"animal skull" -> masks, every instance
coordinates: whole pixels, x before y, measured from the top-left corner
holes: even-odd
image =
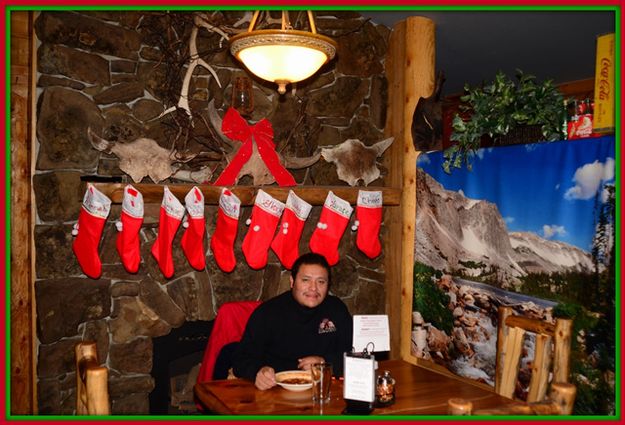
[[[174,162],[185,162],[193,158],[191,157],[180,159],[176,159],[176,151],[171,152],[160,146],[155,140],[146,138],[140,138],[128,143],[118,143],[113,141],[109,141],[98,136],[88,128],[88,137],[93,147],[98,150],[107,153],[113,153],[120,159],[119,168],[124,172],[130,176],[135,183],[139,183],[147,175],[156,183],[168,178],[178,170]]]
[[[394,138],[390,137],[369,147],[365,146],[359,139],[348,139],[342,143],[332,148],[323,148],[320,155],[328,162],[333,162],[337,168],[337,174],[339,179],[346,182],[351,186],[357,186],[359,179],[363,181],[365,187],[380,176],[380,171],[377,166],[376,160],[393,142]]]

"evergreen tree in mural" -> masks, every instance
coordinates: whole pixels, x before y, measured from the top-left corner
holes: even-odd
[[[594,278],[595,289],[592,306],[592,310],[600,315],[595,327],[588,332],[586,348],[586,354],[592,366],[601,374],[595,383],[596,388],[594,404],[600,411],[614,414],[614,390],[615,352],[615,272],[616,268],[615,257],[615,187],[611,185],[604,185],[605,202],[599,203],[596,225],[597,231],[593,241],[592,254],[596,267]]]
[[[554,310],[554,316],[568,317],[574,319],[574,327],[571,351],[571,380],[577,385],[578,391],[574,410],[574,414],[614,414],[615,406],[615,296],[615,185],[605,185],[602,191],[598,191],[595,200],[594,217],[595,233],[591,250],[592,259],[595,266],[593,273],[578,277],[585,279],[585,285],[568,285],[568,294],[578,294],[575,298],[559,304]],[[567,279],[567,284],[573,282]]]
[[[604,305],[608,300],[606,291],[611,291],[613,296],[614,270],[615,266],[614,260],[615,240],[615,187],[612,185],[605,185],[602,192],[598,191],[595,199],[596,231],[591,252],[595,269],[594,290],[594,304]],[[607,278],[612,277],[612,286],[608,282],[602,281],[603,269],[607,274]],[[607,284],[610,288],[603,287]]]

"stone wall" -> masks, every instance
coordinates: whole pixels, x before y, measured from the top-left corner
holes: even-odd
[[[159,204],[146,205],[144,225],[141,230],[141,264],[137,275],[125,272],[115,248],[116,232],[114,222],[119,218],[121,205],[113,205],[99,248],[104,272],[99,280],[86,278],[72,253],[72,226],[77,220],[86,181],[98,178],[133,183],[118,167],[118,158],[93,149],[87,138],[87,127],[108,140],[124,143],[143,137],[153,138],[163,147],[200,155],[184,166],[192,170],[208,164],[219,173],[223,166],[213,155],[221,149],[208,124],[207,103],[213,98],[221,116],[228,107],[233,77],[246,74],[216,35],[202,30],[197,42],[201,57],[217,70],[222,89],[206,70],[198,70],[192,79],[189,100],[194,119],[191,127],[184,111],[158,116],[179,99],[193,13],[139,12],[63,12],[42,12],[36,20],[38,88],[35,193],[37,220],[35,229],[37,330],[39,354],[37,367],[39,410],[40,414],[72,414],[75,404],[74,344],[83,339],[97,340],[100,359],[110,370],[109,385],[113,414],[147,414],[151,388],[152,337],[163,336],[186,321],[211,320],[221,303],[238,300],[267,299],[288,289],[289,276],[271,251],[268,265],[258,272],[248,267],[240,249],[251,207],[243,208],[235,248],[238,265],[230,275],[218,269],[208,249],[206,270],[196,271],[189,266],[179,246],[183,230],[179,230],[173,245],[175,273],[171,280],[164,279],[149,251],[157,233]],[[358,138],[368,146],[382,139],[386,108],[386,81],[383,72],[389,29],[371,24],[354,12],[316,13],[318,31],[338,41],[338,57],[315,76],[280,98],[272,84],[253,78],[255,107],[251,121],[267,117],[274,127],[277,150],[292,156],[309,156],[320,146],[336,145],[348,138]],[[384,313],[384,284],[383,255],[372,262],[355,248],[355,234],[347,229],[340,246],[341,260],[334,269],[332,292],[344,300],[353,314]],[[340,185],[334,166],[321,160],[309,169],[292,171],[299,185]],[[300,241],[300,252],[304,252],[321,210],[315,206]],[[232,25],[244,12],[209,13],[217,24]],[[217,211],[215,205],[205,206],[208,237],[213,233]],[[370,185],[384,185],[381,179]],[[252,184],[244,179],[238,184]]]

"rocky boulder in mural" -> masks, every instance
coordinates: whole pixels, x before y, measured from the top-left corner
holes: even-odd
[[[450,335],[430,324],[418,319],[413,324],[411,351],[415,356],[431,360],[444,366],[461,376],[467,377],[494,386],[498,307],[502,305],[511,306],[519,315],[553,322],[552,309],[555,303],[505,291],[488,285],[453,278],[449,275],[444,275],[435,283],[449,298],[448,308],[453,314],[453,327]],[[519,374],[521,381],[530,375],[530,366],[529,361],[533,358],[534,344],[533,334],[528,334],[524,344],[524,353]],[[526,390],[520,387],[518,392],[520,396]],[[414,313],[413,317],[420,318],[420,314]],[[427,335],[425,341],[421,336]]]

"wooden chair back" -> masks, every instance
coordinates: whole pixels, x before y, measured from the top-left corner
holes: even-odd
[[[472,402],[468,400],[460,398],[453,398],[448,400],[448,413],[451,415],[571,415],[572,413],[576,394],[576,388],[574,384],[566,383],[553,383],[551,386],[551,391],[549,396],[546,400],[538,402],[523,403],[506,405],[495,408],[483,409],[474,410]]]
[[[108,369],[100,365],[97,354],[97,347],[95,342],[83,341],[75,345],[76,375],[77,379],[76,396],[76,415],[110,415],[108,387]]]
[[[518,376],[524,337],[526,331],[535,333],[536,337],[534,357],[531,364],[531,379],[528,393],[527,402],[532,403],[542,401],[546,396],[550,372],[553,368],[553,376],[551,382],[558,383],[568,383],[570,367],[570,348],[572,329],[572,320],[557,318],[555,324],[542,320],[515,315],[511,307],[500,307],[498,311],[499,318],[498,329],[495,386],[496,393],[506,397],[513,398]]]

